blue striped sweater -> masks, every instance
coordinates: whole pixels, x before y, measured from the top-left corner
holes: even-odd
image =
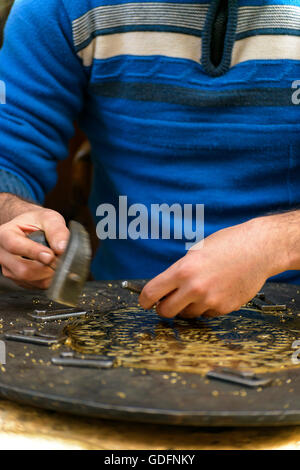
[[[300,4],[300,0],[228,0],[228,11],[221,0],[142,1],[130,0],[16,0],[6,27],[4,45],[0,53],[0,78],[6,85],[6,103],[0,106],[0,191],[11,191],[11,178],[17,178],[24,196],[24,186],[32,199],[42,202],[44,194],[56,184],[56,163],[67,156],[67,145],[73,131],[73,121],[77,119],[92,144],[94,174],[90,205],[97,223],[96,208],[102,202],[117,205],[118,195],[127,195],[129,204],[205,204],[205,236],[218,230],[270,212],[299,208],[300,201],[300,104]],[[93,269],[96,279],[153,277],[186,253],[183,240],[121,239],[103,241],[94,261]],[[275,278],[289,282],[299,283],[299,272],[286,272]],[[226,19],[218,30],[216,19],[222,20]]]

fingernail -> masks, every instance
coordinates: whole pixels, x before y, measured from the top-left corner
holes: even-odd
[[[65,250],[65,249],[67,245],[67,241],[65,240],[63,240],[59,242],[58,241],[57,248],[62,251]]]
[[[47,252],[41,252],[39,255],[39,260],[44,264],[49,264],[51,261],[53,257],[54,256]]]

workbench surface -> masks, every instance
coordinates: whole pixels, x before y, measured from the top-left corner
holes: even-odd
[[[210,428],[180,427],[146,424],[142,424],[77,417],[15,404],[1,399],[0,404],[0,449],[59,449],[100,450],[207,450],[225,450],[229,449],[238,450],[300,450],[300,426],[274,428]]]
[[[300,426],[270,427],[249,427],[205,428],[196,426],[190,427],[184,426],[138,423],[70,415],[61,412],[45,410],[0,399],[0,449],[88,449],[111,450],[194,450],[204,450],[243,449],[247,450],[260,449],[300,449]],[[2,294],[7,295],[9,290],[6,284]]]

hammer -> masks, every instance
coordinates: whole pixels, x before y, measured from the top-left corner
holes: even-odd
[[[51,284],[47,291],[47,295],[49,299],[59,303],[73,307],[77,305],[79,297],[82,291],[89,274],[91,258],[91,249],[90,238],[84,227],[79,223],[75,221],[71,221],[69,225],[70,235],[67,246],[64,252],[59,258]],[[41,229],[30,234],[28,238],[45,246],[49,247],[45,234]]]

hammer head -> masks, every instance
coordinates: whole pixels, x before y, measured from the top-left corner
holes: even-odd
[[[67,247],[65,251],[58,261],[55,273],[51,284],[47,292],[47,296],[52,300],[59,303],[73,307],[77,305],[79,297],[82,291],[89,274],[91,258],[91,248],[89,235],[81,224],[75,221],[71,221],[69,226],[70,230],[70,237]]]

